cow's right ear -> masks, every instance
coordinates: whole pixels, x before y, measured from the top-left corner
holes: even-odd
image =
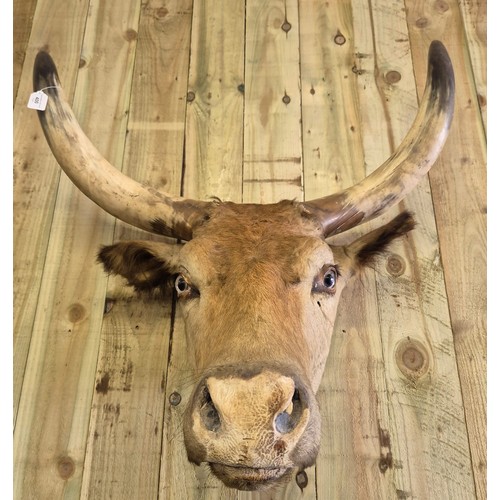
[[[182,245],[150,241],[126,241],[107,246],[103,246],[96,257],[108,273],[120,275],[126,279],[129,285],[133,286],[136,291],[152,291],[156,289],[163,289],[171,284],[178,268],[178,256]]]
[[[341,275],[347,279],[361,271],[372,263],[377,256],[383,254],[395,239],[403,237],[415,228],[415,221],[412,214],[407,211],[403,211],[394,218],[384,225],[373,230],[353,241],[346,246],[338,247],[332,246],[340,266]]]

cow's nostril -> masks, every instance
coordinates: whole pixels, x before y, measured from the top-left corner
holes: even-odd
[[[219,429],[221,425],[220,418],[219,414],[213,402],[209,391],[207,387],[205,387],[202,392],[200,404],[200,413],[202,421],[206,428],[210,431],[215,432]]]
[[[281,412],[283,413],[278,414],[275,420],[275,426],[277,431],[281,434],[286,434],[293,430],[293,423],[290,415],[286,412]]]
[[[291,402],[285,410],[277,415],[275,419],[275,427],[277,431],[281,434],[286,434],[291,432],[295,428],[299,421],[303,411],[303,404],[300,395],[299,390],[295,389]]]

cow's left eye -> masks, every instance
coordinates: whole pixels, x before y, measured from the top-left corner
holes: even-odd
[[[334,265],[325,265],[321,270],[316,277],[314,281],[312,291],[316,293],[335,293],[336,285],[339,274],[338,266]]]

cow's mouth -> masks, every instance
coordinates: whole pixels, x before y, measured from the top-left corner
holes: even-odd
[[[221,480],[225,485],[232,488],[236,488],[240,490],[264,490],[276,485],[277,483],[288,479],[292,469],[284,467],[279,468],[257,468],[237,466],[233,466],[217,463],[209,463],[210,467],[215,476]]]

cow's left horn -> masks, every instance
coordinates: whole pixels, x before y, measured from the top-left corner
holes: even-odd
[[[378,216],[397,203],[408,193],[429,170],[437,158],[447,138],[452,119],[454,106],[454,77],[453,68],[447,50],[441,42],[433,41],[429,48],[427,81],[421,104],[414,122],[402,143],[390,158],[362,181],[355,185],[335,194],[304,203],[304,207],[318,218],[322,226],[325,237],[342,232]]]
[[[33,73],[34,91],[43,90],[49,97],[46,110],[37,112],[48,143],[59,164],[77,187],[87,196],[110,214],[139,228],[152,232],[187,240],[191,239],[193,224],[203,216],[208,206],[208,202],[190,200],[160,192],[131,179],[110,164],[96,149],[81,129],[67,100],[61,87],[55,64],[48,53],[41,51],[36,56]]]

